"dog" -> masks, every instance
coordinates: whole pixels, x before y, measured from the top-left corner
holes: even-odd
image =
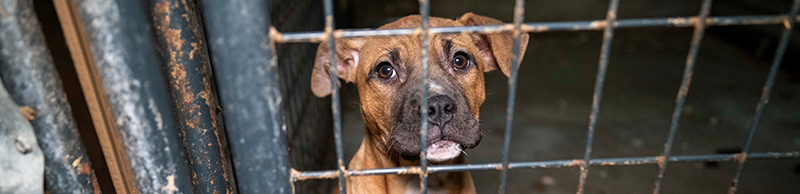
[[[338,78],[357,86],[360,99],[360,108],[366,127],[366,134],[359,149],[349,164],[348,169],[367,169],[388,168],[419,165],[421,116],[420,116],[422,84],[421,40],[418,34],[409,36],[352,38],[335,40]],[[500,69],[506,76],[510,75],[512,55],[513,36],[511,32],[489,34],[437,34],[429,36],[429,78],[428,119],[429,131],[427,161],[434,165],[461,164],[466,163],[462,150],[474,148],[481,141],[482,133],[479,122],[480,108],[485,99],[484,72]],[[369,176],[347,177],[347,190],[352,193],[389,194],[421,193],[419,175],[377,175]],[[475,193],[475,187],[469,172],[429,173],[428,182],[429,193]],[[317,97],[325,97],[331,93],[330,60],[331,55],[327,43],[323,43],[318,47],[311,79],[311,90]],[[504,23],[495,19],[467,12],[457,20],[433,17],[429,19],[430,27],[473,26],[480,25],[499,25]],[[377,29],[420,28],[422,18],[418,15],[410,15]],[[523,32],[520,36],[520,62],[528,44],[528,35]]]

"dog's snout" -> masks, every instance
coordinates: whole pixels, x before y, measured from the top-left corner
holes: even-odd
[[[428,108],[429,112],[428,115],[428,119],[429,123],[442,127],[453,118],[455,112],[457,107],[456,106],[455,101],[451,98],[445,95],[438,95],[429,98],[428,103]]]

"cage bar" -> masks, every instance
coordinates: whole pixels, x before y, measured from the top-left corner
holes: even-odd
[[[422,173],[420,173],[420,185],[422,190],[422,194],[427,194],[427,188],[428,166],[427,157],[428,137],[428,120],[427,120],[429,112],[428,106],[429,66],[429,5],[429,0],[419,0],[421,20],[421,31],[420,38],[421,44],[422,82],[422,87],[420,115],[421,128],[420,133],[421,137],[420,142],[420,146],[421,150],[420,155],[420,166]]]
[[[330,54],[329,62],[331,89],[331,104],[334,126],[334,135],[335,141],[337,162],[339,174],[339,189],[341,194],[346,194],[346,168],[344,164],[341,125],[341,115],[340,98],[338,82],[338,70],[335,41],[336,38],[333,33],[334,27],[333,3],[332,0],[324,0],[325,28],[325,36]]]
[[[614,25],[606,25],[605,27],[603,41],[601,49],[601,53],[598,65],[598,71],[595,84],[590,118],[584,156],[584,163],[582,164],[577,191],[578,194],[583,194],[588,174],[590,158],[592,150],[594,135],[596,128],[603,88],[605,78],[608,65],[608,59],[614,31]],[[606,23],[615,23],[617,15],[619,0],[610,0],[606,21]]]
[[[712,0],[704,0],[699,15],[699,19],[695,26],[691,43],[691,47],[686,60],[686,65],[680,87],[676,99],[676,105],[673,112],[668,138],[665,144],[663,157],[665,160],[659,164],[659,173],[655,185],[654,194],[660,194],[667,167],[669,163],[668,160],[671,156],[672,147],[679,124],[680,117],[684,106],[685,100],[689,90],[693,74],[693,69],[695,65],[700,46],[706,26],[706,19],[710,12]]]
[[[504,145],[502,153],[503,157],[502,160],[501,181],[499,191],[502,194],[506,193],[507,178],[508,170],[510,143],[512,132],[512,125],[515,101],[517,79],[520,60],[519,59],[523,53],[520,53],[520,36],[522,32],[521,29],[522,23],[524,19],[524,11],[525,0],[516,0],[514,11],[514,19],[513,23],[514,29],[512,32],[513,38],[512,57],[509,81],[509,91],[506,112],[506,120],[504,136]]]
[[[235,3],[225,0],[202,0],[204,21],[213,68],[219,91],[221,106],[225,116],[225,128],[228,135],[238,192],[243,194],[256,193],[291,193],[292,188],[286,138],[281,110],[282,99],[279,92],[278,71],[273,39],[270,35],[270,16],[267,2],[260,0],[242,0]]]
[[[590,166],[619,166],[650,165],[657,164],[664,156],[650,156],[648,157],[610,158],[593,159],[589,163]],[[540,169],[580,167],[585,163],[582,159],[541,161],[531,162],[513,162],[509,163],[509,169]],[[669,158],[669,162],[691,163],[692,162],[736,162],[741,156],[741,154],[719,154],[715,155],[697,155],[675,156]],[[485,163],[483,164],[439,165],[429,167],[429,173],[444,172],[469,171],[488,170],[502,170],[502,163]],[[420,167],[396,167],[398,168],[346,170],[347,176],[364,176],[406,174],[421,174]],[[332,179],[338,177],[338,171],[334,170],[328,170],[326,171],[308,171],[295,173],[292,177],[294,181],[300,181],[312,179]],[[800,159],[800,152],[768,152],[764,153],[751,153],[747,159],[764,160],[791,159]]]
[[[739,184],[739,179],[741,175],[753,143],[754,137],[766,106],[769,101],[769,97],[777,75],[781,63],[791,36],[795,23],[791,18],[796,18],[800,4],[800,0],[795,0],[790,10],[789,15],[784,21],[785,28],[775,54],[768,77],[762,91],[762,94],[756,107],[756,111],[751,122],[750,128],[745,145],[741,154],[742,156],[728,193],[730,194],[734,194]]]
[[[523,23],[521,30],[526,33],[550,32],[555,31],[571,31],[604,30],[607,22],[604,20],[590,20],[586,21],[545,22]],[[679,17],[663,18],[641,19],[623,19],[613,22],[615,28],[665,27],[693,27],[699,20],[699,16],[693,17]],[[708,17],[706,20],[706,26],[756,25],[782,24],[789,15],[745,15],[743,16],[730,16]],[[467,26],[459,27],[436,27],[430,29],[430,34],[480,33],[492,33],[509,32],[513,31],[513,25],[504,25]],[[338,30],[334,31],[334,35],[341,38],[363,37],[370,36],[395,36],[410,35],[414,33],[415,29],[383,29],[379,30],[369,29],[364,30],[360,29],[353,30]],[[291,33],[282,33],[280,37],[274,41],[281,43],[298,42],[319,42],[325,37],[323,32],[293,32]],[[800,17],[795,16],[795,22],[800,21]]]

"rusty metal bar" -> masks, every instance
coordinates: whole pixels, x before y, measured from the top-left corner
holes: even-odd
[[[510,143],[512,132],[512,122],[513,120],[517,81],[520,57],[523,53],[520,53],[520,36],[522,32],[521,29],[522,23],[524,19],[524,10],[525,0],[516,0],[514,11],[514,19],[513,23],[514,29],[512,32],[513,40],[511,67],[509,79],[509,92],[507,101],[505,130],[504,135],[504,142],[502,156],[501,184],[498,192],[502,194],[506,193],[507,179],[509,164],[509,157]]]
[[[344,162],[342,141],[341,122],[341,117],[340,96],[338,82],[338,70],[335,41],[336,38],[333,33],[335,27],[333,9],[333,0],[324,0],[325,28],[325,33],[330,54],[329,64],[331,84],[331,103],[334,125],[334,135],[336,148],[336,153],[339,176],[339,188],[340,194],[347,194],[345,170],[347,169]]]
[[[190,165],[194,185],[199,193],[227,193],[235,191],[227,150],[223,150],[224,146],[224,133],[216,114],[218,108],[215,91],[212,87],[213,80],[210,67],[203,29],[198,11],[196,0],[157,0],[147,2],[153,22],[152,24],[156,34],[157,43],[171,94],[171,99],[176,118],[177,124]]]
[[[427,194],[428,163],[427,161],[428,133],[428,117],[429,111],[428,106],[429,84],[429,40],[429,32],[430,28],[429,23],[429,11],[430,9],[429,0],[419,0],[421,20],[421,31],[420,38],[421,44],[422,82],[422,88],[420,115],[421,127],[420,136],[421,134],[420,145],[420,166],[422,173],[419,174],[421,180],[420,185],[422,190],[422,194]]]
[[[132,169],[138,192],[143,193],[172,192],[194,193],[190,172],[173,118],[167,91],[159,63],[148,16],[142,1],[124,0],[85,0],[78,2],[79,13],[83,22],[94,59],[115,119],[115,124],[118,128]]]
[[[748,155],[765,108],[769,100],[770,95],[783,58],[793,30],[795,26],[795,22],[791,21],[788,18],[796,18],[798,13],[798,9],[800,9],[800,0],[795,0],[790,10],[789,15],[790,16],[784,20],[784,26],[785,28],[775,54],[768,77],[762,91],[760,99],[756,107],[756,111],[751,122],[750,128],[746,142],[741,154],[740,164],[739,164],[728,193],[730,194],[734,194],[739,184],[739,179],[742,173],[746,160],[750,157]]]
[[[282,101],[279,88],[278,71],[274,42],[270,35],[270,23],[268,2],[261,0],[245,0],[233,2],[225,0],[202,0],[204,22],[215,76],[219,91],[220,102],[225,116],[225,127],[229,140],[238,193],[291,193],[292,189],[286,137],[281,113]]]
[[[649,165],[658,164],[663,156],[651,156],[649,157],[613,158],[593,159],[589,162],[589,166],[622,166]],[[515,162],[509,163],[509,169],[540,169],[557,168],[580,167],[584,164],[584,160],[578,159],[568,160],[540,161],[534,162]],[[676,156],[670,157],[668,161],[673,162],[687,163],[696,162],[736,162],[741,159],[742,154],[720,154],[718,155],[698,155]],[[503,163],[485,163],[483,164],[436,165],[428,168],[429,173],[444,172],[469,171],[486,170],[502,170]],[[350,170],[346,171],[348,176],[364,176],[379,175],[402,174],[418,174],[423,173],[419,167],[401,167],[397,168],[373,169],[366,169]],[[337,178],[338,171],[334,170],[326,171],[310,171],[294,173],[292,177],[295,181],[299,181],[313,179],[330,179]],[[748,159],[763,160],[786,159],[800,159],[800,152],[770,152],[766,153],[753,153],[748,156]]]
[[[584,161],[585,161],[581,167],[579,182],[577,190],[577,194],[583,194],[587,179],[592,150],[594,135],[596,128],[599,111],[600,101],[601,103],[604,82],[608,65],[610,51],[611,49],[611,45],[614,33],[614,25],[606,25],[605,27],[603,41],[601,48],[601,53],[598,65],[598,69],[594,91],[587,137],[585,148]],[[615,23],[617,17],[617,13],[619,2],[619,0],[611,0],[607,14],[606,23]]]
[[[545,22],[523,23],[521,29],[523,32],[530,33],[559,31],[574,31],[597,30],[604,30],[606,26],[606,20],[591,20],[587,21]],[[742,16],[730,16],[708,17],[706,20],[706,26],[754,25],[759,25],[782,24],[789,15],[744,15]],[[699,21],[699,17],[683,17],[640,19],[623,19],[613,22],[615,28],[663,27],[691,27],[696,25]],[[480,33],[492,33],[509,32],[513,31],[513,25],[507,24],[505,25],[469,26],[459,27],[442,27],[430,28],[430,34]],[[362,30],[338,30],[334,31],[334,36],[341,38],[375,36],[398,36],[414,34],[415,29],[388,29],[378,30],[366,29]],[[276,41],[280,43],[293,42],[319,42],[324,39],[324,32],[295,32],[291,33],[282,33]],[[800,17],[795,16],[795,21],[800,21]]]
[[[695,26],[693,37],[691,41],[691,47],[686,60],[686,66],[684,72],[683,77],[676,99],[676,105],[673,112],[668,138],[664,150],[663,158],[668,159],[671,157],[671,151],[674,140],[679,124],[680,116],[681,116],[685,101],[693,75],[693,69],[695,65],[700,46],[706,26],[706,19],[710,12],[712,0],[704,0],[699,15],[699,21]],[[654,189],[654,194],[660,194],[669,161],[663,160],[659,163],[660,167],[659,172],[657,176],[656,185]]]
[[[0,57],[0,76],[12,99],[19,106],[36,135],[36,141],[44,156],[44,191],[51,193],[89,193],[100,192],[98,183],[79,133],[59,77],[48,48],[39,22],[34,12],[32,0],[15,1],[1,0],[0,7],[7,13],[0,22]]]

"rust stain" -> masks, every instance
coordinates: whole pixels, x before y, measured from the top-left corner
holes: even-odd
[[[303,175],[303,172],[297,171],[296,169],[292,168],[290,171],[290,175],[292,178],[292,182],[308,180],[309,179],[333,179],[338,178],[338,173],[323,174],[323,175],[311,177],[312,176],[305,177],[301,176]]]
[[[657,163],[660,168],[664,168],[663,167],[666,161],[666,158],[663,156],[660,156],[656,157],[656,159]]]
[[[195,116],[188,120],[187,121],[186,125],[193,129],[197,127],[198,126],[200,121],[197,116]]]
[[[549,30],[550,29],[546,26],[538,26],[540,27],[535,26],[523,25],[521,27],[522,31],[527,32],[544,32]]]
[[[734,155],[734,161],[741,163],[744,163],[747,157],[747,153],[739,153]]]
[[[80,170],[79,168],[81,174],[90,175],[91,175],[92,170],[88,162],[84,163],[81,163],[80,168]]]
[[[601,166],[605,166],[614,165],[617,163],[611,162],[603,162],[602,161]]]
[[[570,167],[574,167],[577,166],[581,168],[581,171],[585,170],[584,169],[584,165],[585,161],[583,160],[577,159],[575,159],[571,162],[573,163],[566,166]]]
[[[668,17],[667,22],[673,25],[678,26],[685,25],[699,20],[691,20],[696,18],[689,19],[683,18],[669,18]]]
[[[23,106],[18,109],[23,116],[25,118],[29,121],[36,119],[34,118],[38,116],[38,112],[30,107],[26,106]]]
[[[605,21],[594,21],[590,23],[589,28],[592,29],[600,29],[604,28],[607,24],[607,22]]]
[[[94,194],[100,194],[101,192],[100,187],[99,189],[99,184],[97,180],[96,176],[92,176],[92,181],[91,179],[92,183],[94,192]]]

